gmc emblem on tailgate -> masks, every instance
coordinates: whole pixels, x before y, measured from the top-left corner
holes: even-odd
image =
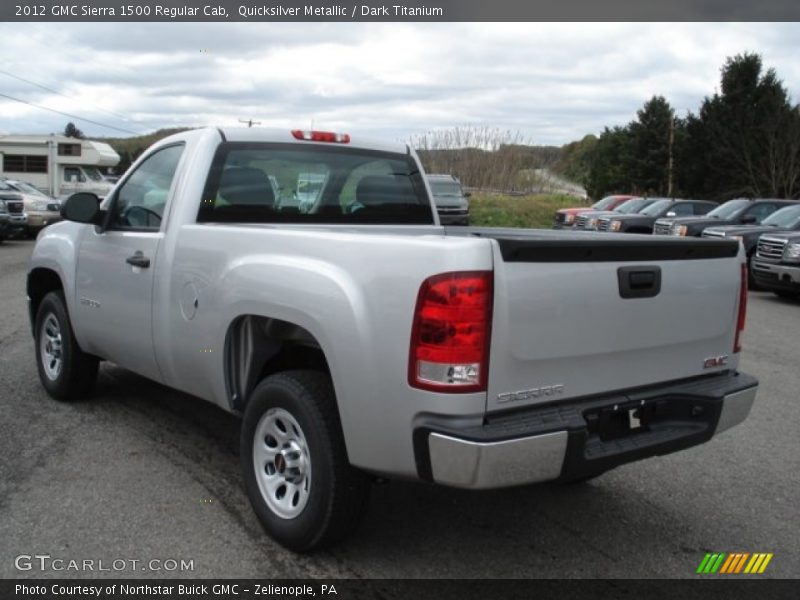
[[[727,365],[729,355],[720,355],[720,356],[710,357],[705,359],[703,363],[703,368],[706,369],[724,366]]]
[[[544,397],[548,397],[563,394],[564,388],[564,384],[556,384],[554,385],[546,386],[513,392],[504,393],[497,395],[497,402],[500,403],[523,401]]]

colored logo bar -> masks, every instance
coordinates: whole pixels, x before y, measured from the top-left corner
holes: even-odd
[[[773,553],[707,553],[696,570],[697,574],[759,574],[764,572],[767,566],[773,557]]]

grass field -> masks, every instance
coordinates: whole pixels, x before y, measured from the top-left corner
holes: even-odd
[[[545,194],[526,196],[510,196],[476,193],[470,199],[470,224],[474,226],[500,227],[541,228],[552,229],[554,212],[561,208],[580,206],[584,203],[574,196]]]

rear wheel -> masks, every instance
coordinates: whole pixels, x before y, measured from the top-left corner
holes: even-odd
[[[288,371],[268,377],[255,388],[246,407],[241,434],[241,462],[248,495],[255,512],[268,534],[287,548],[299,552],[305,552],[331,545],[345,537],[356,527],[365,510],[370,486],[369,477],[349,465],[331,381],[326,374],[313,371]]]
[[[85,397],[90,394],[96,380],[99,362],[97,358],[82,351],[78,345],[71,327],[63,294],[58,291],[48,293],[42,300],[38,308],[35,324],[35,335],[37,366],[41,382],[50,396],[58,400],[72,401]]]

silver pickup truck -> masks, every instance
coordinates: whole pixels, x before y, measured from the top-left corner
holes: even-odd
[[[66,221],[48,227],[39,237],[30,264],[27,291],[39,373],[44,388],[57,400],[75,400],[89,395],[102,359],[242,415],[241,460],[248,497],[268,533],[292,550],[306,551],[339,541],[358,523],[374,478],[401,478],[475,489],[590,478],[621,464],[698,445],[747,418],[759,383],[737,369],[746,302],[745,256],[735,241],[553,231],[440,227],[423,170],[413,149],[331,132],[208,128],[164,138],[143,154],[103,201],[86,192],[72,195],[61,210]],[[306,205],[281,201],[311,174],[322,183]]]

